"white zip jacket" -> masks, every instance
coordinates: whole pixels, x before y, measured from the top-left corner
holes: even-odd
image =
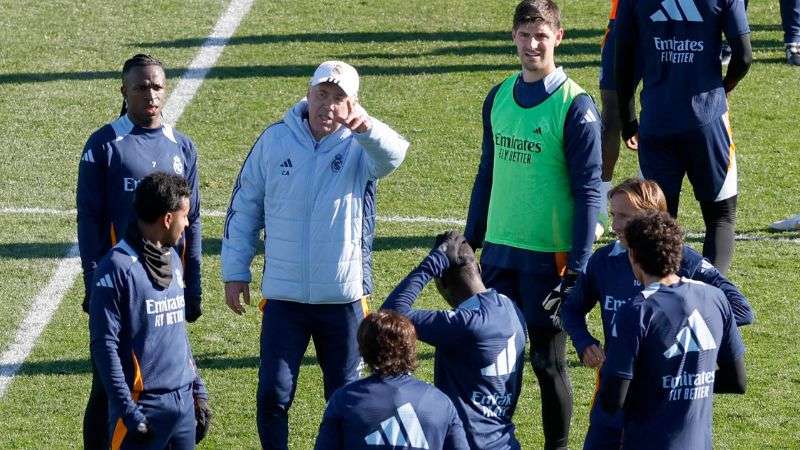
[[[264,298],[319,304],[350,303],[371,292],[371,250],[374,233],[376,181],[389,174],[403,162],[409,143],[387,125],[371,117],[372,128],[364,133],[353,133],[343,126],[317,143],[311,133],[307,120],[307,101],[303,99],[287,112],[282,120],[266,128],[246,158],[235,185],[225,223],[221,255],[223,281],[251,282],[250,266],[258,245],[260,230],[264,229],[265,264],[261,289]]]

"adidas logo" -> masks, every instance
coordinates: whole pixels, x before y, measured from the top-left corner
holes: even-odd
[[[704,22],[693,0],[676,0],[664,0],[661,4],[661,9],[660,9],[650,16],[651,21],[656,22],[665,22],[669,20],[677,21],[700,22]]]
[[[94,163],[95,161],[93,157],[93,153],[91,149],[90,149],[85,152],[81,158],[81,161],[89,162],[90,163]]]
[[[281,170],[281,175],[288,176],[290,173],[289,169],[293,167],[292,163],[290,158],[287,158],[284,162],[280,164]]]
[[[587,110],[585,114],[580,122],[581,124],[585,124],[595,122],[598,120],[591,110]]]
[[[683,327],[678,333],[676,337],[676,343],[664,352],[664,357],[668,359],[685,353],[705,351],[717,348],[712,334],[699,312],[695,309],[688,319],[688,325]]]
[[[407,448],[429,449],[429,445],[425,436],[418,418],[414,409],[410,403],[405,403],[396,410],[396,416],[393,416],[381,422],[381,428],[365,437],[365,441],[368,446],[387,446]]]
[[[542,128],[540,127],[538,127],[533,130],[533,133],[538,135],[542,135]]]
[[[509,338],[505,349],[503,349],[497,357],[496,362],[488,366],[481,369],[481,374],[485,376],[499,377],[500,376],[508,375],[514,372],[518,354],[515,341],[516,333]]]
[[[112,280],[109,274],[105,274],[96,284],[97,287],[114,288],[114,285]]]

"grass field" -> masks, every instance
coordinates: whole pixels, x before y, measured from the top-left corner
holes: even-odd
[[[366,0],[257,1],[176,126],[193,138],[200,150],[203,205],[206,210],[225,210],[237,171],[251,145],[265,125],[274,121],[305,92],[308,77],[320,61],[334,58],[349,61],[362,72],[362,102],[371,114],[393,125],[413,143],[403,167],[379,186],[379,215],[464,219],[480,150],[480,106],[488,89],[518,67],[508,31],[515,1]],[[120,103],[118,72],[124,59],[143,50],[164,60],[172,87],[228,4],[220,0],[105,2],[99,0],[31,2],[0,0],[3,43],[0,47],[0,208],[74,208],[77,165],[83,144],[91,132],[114,117]],[[800,70],[785,65],[777,2],[758,1],[749,5],[755,61],[750,73],[730,98],[741,185],[737,233],[761,239],[738,242],[730,276],[749,298],[757,314],[757,323],[742,330],[748,349],[749,392],[744,396],[716,398],[714,434],[716,448],[799,448],[800,355],[797,266],[800,256],[797,233],[770,234],[765,225],[800,209],[800,132],[796,126]],[[0,403],[0,448],[79,448],[82,415],[91,380],[86,319],[80,308],[84,287],[78,279]],[[195,354],[210,391],[216,418],[203,448],[256,448],[255,404],[259,319],[255,309],[238,318],[223,305],[219,263],[222,217],[204,218],[204,317],[189,329]],[[0,223],[0,353],[9,345],[30,303],[74,240],[75,223],[72,215],[2,213]],[[596,0],[561,0],[567,37],[557,58],[568,74],[598,99],[599,43],[606,23],[607,2]],[[434,235],[448,226],[434,223],[399,223],[379,221],[375,252],[376,291],[370,303],[374,309],[402,277],[425,255]],[[291,447],[311,449],[324,405],[320,374],[310,348],[291,415]],[[542,447],[538,388],[529,365],[515,422],[524,448]],[[588,407],[594,387],[593,373],[578,366],[574,351],[569,354],[575,399],[571,447],[580,448],[587,425]],[[702,232],[700,214],[687,185],[679,219],[689,232]],[[635,154],[625,152],[617,169],[616,180],[635,174]],[[423,346],[418,377],[432,379],[432,350]],[[432,288],[425,291],[422,306],[445,307]]]

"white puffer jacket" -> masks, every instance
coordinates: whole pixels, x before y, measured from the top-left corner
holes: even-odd
[[[264,298],[320,304],[352,302],[371,292],[371,249],[374,230],[376,180],[389,174],[403,162],[409,143],[385,124],[372,117],[372,129],[362,134],[353,133],[344,126],[315,143],[306,119],[307,103],[304,98],[288,111],[282,120],[268,127],[258,139],[244,163],[235,185],[225,223],[221,257],[223,280],[250,282],[250,265],[257,249],[260,230],[264,229],[265,265],[261,289]]]

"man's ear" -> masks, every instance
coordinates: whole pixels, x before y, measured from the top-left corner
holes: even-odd
[[[554,47],[558,47],[562,41],[565,33],[563,28],[559,28],[555,33],[555,42]]]
[[[170,229],[172,223],[175,218],[174,214],[172,212],[168,212],[163,216],[162,220],[162,224],[165,228],[166,229]]]

